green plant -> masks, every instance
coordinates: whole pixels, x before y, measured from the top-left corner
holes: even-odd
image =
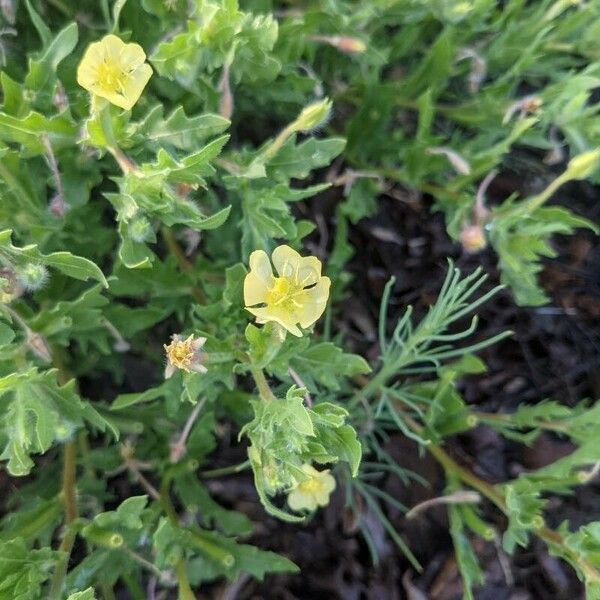
[[[449,234],[472,251],[491,241],[504,280],[521,304],[538,304],[546,299],[536,280],[540,256],[552,256],[549,235],[595,225],[564,208],[543,206],[561,183],[594,177],[599,133],[596,107],[586,104],[598,80],[598,3],[509,1],[502,11],[493,0],[379,3],[319,2],[270,14],[266,3],[207,0],[26,1],[1,3],[3,18],[20,36],[1,53],[0,170],[0,441],[2,463],[15,486],[5,499],[0,531],[0,599],[112,599],[117,588],[143,599],[142,584],[150,578],[188,600],[205,581],[298,570],[289,559],[242,542],[253,530],[247,516],[219,505],[209,493],[204,479],[251,470],[264,511],[284,521],[305,522],[328,501],[336,480],[352,509],[361,497],[417,570],[420,564],[386,515],[385,504],[406,509],[369,482],[380,471],[393,472],[408,483],[413,474],[403,471],[381,447],[380,440],[397,429],[433,455],[446,470],[451,531],[468,598],[481,575],[468,535],[495,535],[460,487],[467,484],[508,516],[503,546],[510,552],[536,534],[575,569],[593,597],[600,595],[598,524],[552,530],[543,525],[544,493],[563,493],[588,480],[598,459],[598,404],[583,403],[572,411],[551,401],[520,409],[514,416],[476,413],[467,406],[455,387],[460,377],[486,368],[474,353],[510,334],[462,344],[476,330],[477,317],[459,333],[454,328],[498,290],[478,294],[484,279],[478,272],[463,277],[451,264],[445,284],[424,318],[415,325],[408,308],[388,336],[388,307],[393,281],[385,289],[379,321],[380,358],[374,365],[347,351],[331,319],[348,295],[349,225],[374,213],[378,194],[399,184],[431,195],[445,216]],[[444,440],[479,423],[526,443],[547,427],[570,437],[578,450],[550,466],[494,487],[456,463],[443,449]],[[496,168],[517,168],[523,152],[550,148],[557,129],[574,157],[545,191],[487,209],[477,182]],[[296,203],[343,185],[331,249],[316,258],[302,248],[316,225],[293,209]],[[248,460],[216,469],[209,468],[219,422],[233,423]],[[132,494],[122,498],[110,483],[116,476],[128,481]],[[536,101],[519,99],[520,88],[536,84]],[[402,77],[389,66],[400,61],[407,71]],[[132,356],[144,365],[143,373],[131,368]],[[376,561],[375,545],[361,528]]]

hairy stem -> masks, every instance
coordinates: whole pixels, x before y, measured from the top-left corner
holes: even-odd
[[[64,524],[66,529],[58,550],[66,555],[58,561],[51,581],[49,596],[50,600],[60,600],[71,552],[75,541],[75,532],[70,529],[70,525],[74,522],[77,517],[77,506],[75,485],[76,471],[76,443],[74,439],[64,445],[63,452],[63,474],[61,494],[64,506],[65,517]]]
[[[259,367],[251,366],[250,371],[258,389],[261,399],[267,402],[269,402],[276,399],[269,386],[264,374],[263,370]]]
[[[171,230],[167,227],[163,226],[161,229],[161,234],[164,242],[168,250],[174,257],[179,267],[182,272],[187,272],[193,269],[193,265],[186,257],[182,249],[177,242]],[[207,299],[202,290],[196,286],[193,286],[190,291],[193,298],[200,304],[206,304]]]
[[[160,503],[168,518],[172,526],[178,528],[180,527],[177,514],[170,497],[170,479],[164,478],[161,484],[159,498]],[[179,600],[197,600],[188,580],[185,564],[185,560],[182,556],[177,563],[175,572],[178,584]]]

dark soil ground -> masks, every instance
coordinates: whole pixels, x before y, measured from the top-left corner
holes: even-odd
[[[246,577],[233,583],[217,585],[210,590],[210,597],[221,600],[247,599],[440,600],[457,600],[463,593],[454,558],[444,509],[432,509],[409,521],[398,510],[387,513],[425,568],[417,574],[388,538],[379,522],[367,508],[361,517],[372,534],[380,556],[379,565],[372,564],[367,547],[357,531],[357,523],[344,510],[340,493],[307,527],[289,526],[266,517],[258,502],[249,477],[237,476],[211,482],[212,492],[224,502],[245,512],[257,524],[252,543],[287,555],[301,567],[301,576],[269,576],[262,584]],[[559,258],[547,262],[541,280],[552,300],[548,305],[536,308],[516,307],[508,291],[499,294],[480,310],[481,320],[478,335],[483,338],[511,328],[515,335],[480,353],[490,369],[484,375],[465,379],[462,391],[468,402],[480,410],[509,412],[522,403],[534,403],[549,397],[571,406],[582,398],[600,398],[600,249],[592,234],[581,230],[573,237],[555,240]],[[480,265],[490,274],[490,286],[498,282],[494,255],[490,250],[470,257],[446,236],[442,217],[431,214],[429,198],[416,198],[396,188],[392,196],[381,196],[377,215],[354,226],[350,236],[357,253],[348,267],[355,277],[351,286],[352,294],[335,321],[335,330],[344,330],[349,347],[374,361],[378,352],[375,334],[377,312],[384,284],[392,273],[397,278],[392,304],[400,310],[408,304],[414,304],[418,315],[435,297],[446,272],[448,256],[466,273]],[[512,557],[505,555],[498,542],[475,542],[476,551],[486,576],[486,584],[475,592],[478,600],[576,599],[584,597],[582,588],[571,568],[549,555],[543,543],[533,539],[531,546]],[[553,461],[572,450],[568,442],[545,434],[531,447],[508,441],[483,426],[450,441],[445,445],[450,454],[490,483],[500,482]],[[415,483],[408,488],[392,475],[382,487],[408,507],[440,494],[444,484],[442,473],[432,457],[419,455],[413,443],[400,435],[390,440],[387,448],[402,467],[416,471],[430,484],[426,487]],[[579,487],[573,496],[551,498],[547,521],[554,527],[567,518],[574,527],[600,517],[599,484]],[[598,190],[586,185],[576,185],[564,189],[559,201],[592,220],[600,222]],[[334,193],[299,208],[324,226],[314,240],[315,248],[323,245],[321,236],[331,237],[333,207],[340,198]],[[489,193],[491,200],[504,197],[515,188],[514,177],[498,177]],[[501,532],[506,524],[497,511],[486,505],[486,518]],[[242,458],[219,454],[219,459],[230,463]]]

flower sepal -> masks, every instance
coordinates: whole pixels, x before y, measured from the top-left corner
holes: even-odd
[[[252,365],[257,368],[265,368],[276,358],[286,338],[287,330],[277,323],[266,323],[264,327],[260,328],[252,324],[248,324],[245,331],[245,337],[249,344],[249,354]]]

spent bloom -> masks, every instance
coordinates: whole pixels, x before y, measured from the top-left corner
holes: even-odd
[[[126,43],[116,36],[109,34],[99,41],[89,45],[79,65],[77,73],[77,80],[80,85],[94,95],[105,99],[119,107],[128,110],[136,103],[152,74],[152,68],[145,62],[146,55],[142,47],[134,43]]]
[[[202,337],[195,338],[192,334],[184,340],[181,335],[174,334],[170,345],[163,345],[167,356],[167,365],[165,371],[165,378],[170,378],[177,368],[189,372],[205,373],[207,369],[202,363],[205,355],[200,351],[207,339]]]
[[[279,324],[294,335],[300,337],[302,333],[298,325],[303,328],[310,327],[324,312],[329,294],[330,278],[321,275],[321,263],[315,256],[303,257],[287,245],[281,245],[273,251],[271,258],[277,272],[277,277],[273,273],[267,253],[261,250],[254,251],[250,256],[249,262],[250,270],[244,280],[244,298],[247,310],[257,317],[258,323],[274,322]]]
[[[337,485],[329,470],[319,471],[315,469],[309,464],[303,464],[302,469],[309,478],[299,483],[289,492],[287,501],[291,509],[297,512],[304,510],[313,511],[319,506],[323,507],[327,505],[331,494]]]

